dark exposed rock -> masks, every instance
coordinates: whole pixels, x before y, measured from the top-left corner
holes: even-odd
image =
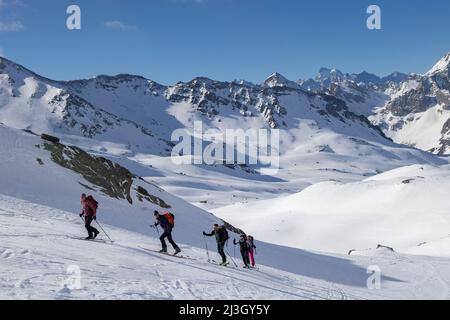
[[[29,129],[23,129],[23,131],[32,135],[37,136],[39,135],[37,134],[31,130]]]
[[[46,134],[41,134],[41,139],[51,142],[55,143],[59,143],[60,141],[60,139],[56,137]]]
[[[172,207],[166,203],[161,199],[148,193],[148,191],[144,188],[142,186],[138,186],[136,190],[138,194],[137,195],[138,199],[142,202],[144,199],[148,201],[161,207],[162,208],[168,209]]]
[[[229,223],[225,221],[222,222],[225,224],[223,224],[226,229],[232,232],[237,234],[242,235],[247,234],[242,230],[240,229],[235,227]]]
[[[127,200],[131,205],[133,202],[131,191],[134,181],[137,177],[132,174],[129,170],[107,159],[100,157],[95,157],[77,147],[71,146],[66,146],[60,143],[48,142],[44,142],[44,148],[50,152],[52,160],[59,165],[75,172],[79,174],[88,182],[99,189],[103,193],[113,198]],[[136,186],[137,198],[141,201],[145,200],[151,203],[159,206],[163,208],[169,208],[171,206],[158,197],[150,194],[143,186]],[[80,184],[91,190],[93,189],[80,182]]]
[[[100,191],[111,197],[118,199],[125,199],[131,204],[133,203],[130,192],[134,176],[126,169],[104,158],[98,157],[94,157],[79,148],[72,146],[68,146],[58,143],[49,143],[45,142],[43,147],[51,153],[52,160],[56,163],[66,168],[81,174],[86,181],[100,188]]]
[[[396,98],[389,103],[385,111],[389,111],[395,116],[405,116],[411,113],[418,113],[423,112],[436,105],[437,103],[437,98],[432,96],[427,95],[427,90],[423,87],[421,87],[416,90],[412,90]]]
[[[379,244],[377,245],[377,249],[386,249],[392,252],[395,252],[395,250],[391,247],[386,246]]]

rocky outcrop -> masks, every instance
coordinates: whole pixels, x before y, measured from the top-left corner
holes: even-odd
[[[91,186],[88,186],[82,182],[78,182],[87,188],[96,189],[112,198],[127,200],[131,204],[133,203],[132,190],[136,190],[136,196],[139,201],[146,201],[164,208],[170,208],[170,205],[160,198],[151,194],[142,186],[136,183],[136,179],[145,184],[145,181],[135,176],[127,169],[105,158],[93,156],[82,150],[74,146],[67,146],[58,142],[51,142],[44,139],[43,148],[50,152],[52,161],[59,165],[76,173],[82,176]]]

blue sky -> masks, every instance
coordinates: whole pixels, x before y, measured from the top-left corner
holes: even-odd
[[[411,1],[407,0],[172,0],[0,0],[0,53],[42,75],[55,79],[75,79],[91,77],[100,74],[132,73],[141,75],[164,84],[172,84],[178,81],[187,81],[197,76],[205,76],[220,80],[244,79],[260,83],[275,70],[293,80],[315,76],[320,67],[336,67],[347,72],[359,72],[364,70],[382,75],[395,71],[420,73],[427,70],[450,49],[450,2],[446,0]],[[66,27],[66,8],[71,4],[80,5],[82,12],[82,31],[69,31]],[[382,12],[382,30],[372,31],[366,28],[366,9],[371,4],[380,5]]]

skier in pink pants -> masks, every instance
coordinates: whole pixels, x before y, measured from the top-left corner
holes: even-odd
[[[255,267],[255,260],[254,255],[256,251],[256,247],[254,244],[254,240],[253,236],[248,236],[247,239],[249,249],[248,252],[249,259],[252,266],[253,267]]]

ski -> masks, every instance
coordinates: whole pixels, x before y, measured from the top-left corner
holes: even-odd
[[[193,258],[185,255],[180,255],[180,253],[174,254],[166,253],[155,250],[150,249],[139,246],[138,246],[140,249],[154,253],[156,253],[167,256],[181,259],[192,260],[197,260]]]
[[[111,241],[107,241],[102,239],[89,239],[78,237],[69,237],[70,239],[84,241],[94,242],[108,244],[112,244],[115,243]]]
[[[217,262],[213,260],[209,260],[208,263],[209,263],[216,266],[222,267],[235,269],[235,267],[233,267],[228,261],[226,264],[222,264],[218,263]]]

